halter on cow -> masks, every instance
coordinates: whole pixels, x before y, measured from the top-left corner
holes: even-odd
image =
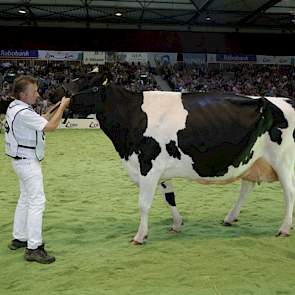
[[[113,83],[102,84],[106,79],[105,73],[92,78],[91,82],[76,81],[69,85],[79,91],[72,96],[71,111],[95,113],[102,129],[112,142],[131,178],[139,188],[139,203],[141,218],[138,231],[132,240],[134,244],[142,244],[148,233],[148,216],[154,194],[158,183],[165,199],[170,205],[173,218],[172,230],[177,232],[181,231],[182,219],[177,210],[173,188],[169,180],[174,177],[185,177],[204,184],[223,184],[241,179],[240,196],[233,208],[224,219],[224,225],[230,225],[237,219],[242,205],[247,195],[254,187],[255,183],[268,182],[279,180],[283,188],[286,207],[284,220],[277,235],[288,236],[291,230],[295,188],[294,164],[295,160],[295,113],[293,101],[287,98],[270,98],[239,96],[231,94],[183,94],[174,92],[148,91],[140,94],[132,93]],[[66,93],[59,88],[59,98]]]

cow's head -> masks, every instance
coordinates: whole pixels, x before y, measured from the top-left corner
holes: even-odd
[[[102,104],[105,90],[110,82],[112,77],[107,71],[103,73],[92,73],[85,75],[66,83],[59,87],[51,94],[50,98],[51,102],[55,103],[59,101],[64,96],[71,97],[70,110],[71,113],[86,116],[97,112],[99,106]]]

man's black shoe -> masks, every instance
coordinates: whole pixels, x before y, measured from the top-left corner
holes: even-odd
[[[45,264],[49,264],[54,262],[55,261],[55,257],[53,256],[49,256],[45,250],[44,248],[44,244],[43,244],[38,247],[38,248],[33,250],[27,248],[26,247],[24,256],[25,260],[32,262],[35,261],[39,263]]]
[[[27,241],[21,241],[17,239],[13,239],[9,245],[8,246],[9,249],[12,250],[16,250],[20,248],[27,247]]]

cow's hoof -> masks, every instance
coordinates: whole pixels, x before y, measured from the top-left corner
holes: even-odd
[[[291,235],[287,232],[279,231],[276,235],[276,237],[288,237]]]
[[[228,226],[226,227],[232,226],[232,223],[223,221],[221,222],[223,226]]]
[[[130,243],[136,246],[143,245],[143,242],[141,242],[137,241],[133,239],[129,241],[131,242]]]
[[[180,230],[173,229],[173,227],[172,227],[167,231],[170,233],[179,233],[182,231]]]

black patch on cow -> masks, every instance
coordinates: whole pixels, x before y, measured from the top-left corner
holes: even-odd
[[[295,128],[293,132],[293,138],[295,143]]]
[[[159,143],[157,141],[150,137],[143,137],[143,138],[140,145],[138,159],[139,157],[140,166],[140,170],[142,175],[146,176],[151,169],[152,167],[152,160],[155,160],[159,154],[160,154],[161,150]]]
[[[116,150],[122,159],[128,160],[133,153],[137,154],[139,158],[141,174],[146,176],[152,167],[152,160],[155,160],[161,151],[159,143],[151,137],[145,137],[143,135],[147,127],[147,117],[146,113],[142,111],[141,107],[143,103],[143,94],[133,93],[121,87],[111,83],[105,90],[98,103],[96,115],[101,128],[113,143]]]
[[[267,111],[271,113],[272,120],[272,124],[271,127],[268,132],[272,141],[275,142],[280,145],[282,142],[282,131],[279,129],[284,129],[288,127],[288,122],[286,119],[282,110],[275,105],[269,101],[266,102],[268,102],[266,107]]]
[[[183,106],[188,112],[185,128],[177,132],[179,149],[193,159],[193,168],[200,176],[205,177],[224,176],[228,171],[229,166],[238,167],[241,163],[245,164],[252,158],[253,154],[252,149],[258,137],[267,131],[273,124],[273,118],[270,111],[267,107],[269,102],[262,98],[258,99],[253,99],[241,96],[222,94],[184,94],[182,97]]]
[[[170,193],[165,193],[165,196],[166,200],[170,206],[176,206],[175,197],[175,196],[174,192],[168,192]]]
[[[169,155],[175,158],[181,159],[181,155],[176,145],[176,142],[173,140],[172,140],[167,144],[166,145],[166,149]]]
[[[161,182],[161,185],[164,189],[167,188],[167,187],[164,182]]]

